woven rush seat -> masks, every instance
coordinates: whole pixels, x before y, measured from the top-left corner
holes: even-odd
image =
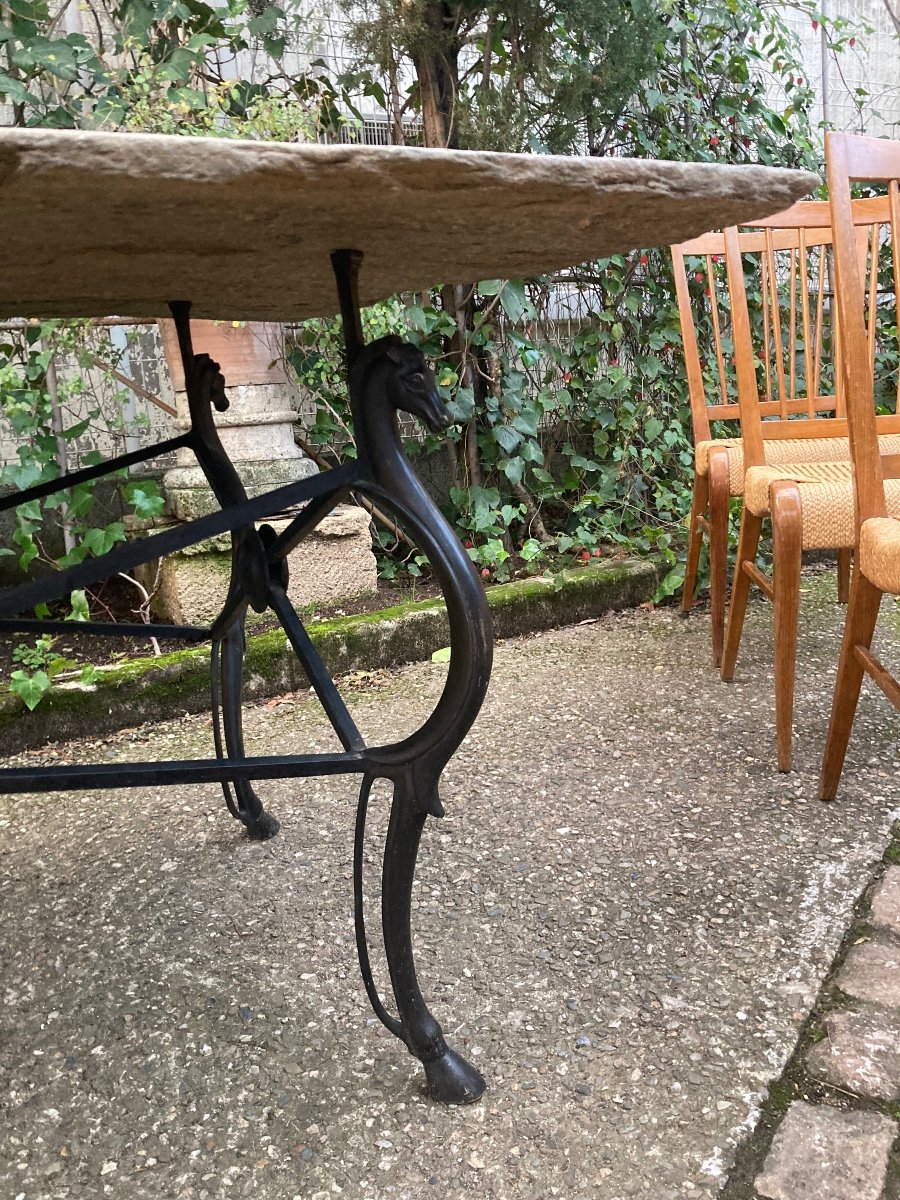
[[[859,555],[861,568],[867,579],[882,591],[900,595],[900,520],[893,517],[871,518],[863,522],[860,531]],[[885,481],[885,489],[889,494],[891,486],[899,481]]]
[[[800,489],[802,520],[802,544],[804,549],[830,549],[851,548],[855,546],[855,522],[851,463],[831,461],[789,465],[785,467],[750,467],[746,473],[745,486],[745,505],[757,516],[770,516],[770,488],[773,483],[783,481],[796,483]],[[886,480],[885,487],[887,508],[891,516],[900,518],[900,480]]]
[[[850,455],[848,437],[818,437],[805,439],[801,438],[767,439],[764,443],[767,465],[780,466],[817,462],[840,462],[849,461]],[[744,495],[744,452],[742,438],[734,437],[698,441],[695,448],[695,471],[702,476],[708,473],[710,451],[716,447],[724,447],[728,455],[729,483],[731,496]],[[900,454],[900,434],[884,434],[879,437],[880,454]]]

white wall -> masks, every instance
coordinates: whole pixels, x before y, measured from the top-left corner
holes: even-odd
[[[855,29],[872,28],[872,33],[858,32],[855,47],[848,47],[838,56],[823,51],[823,30],[814,31],[809,17],[785,5],[783,16],[800,38],[806,76],[817,92],[818,100],[813,116],[816,124],[826,121],[827,126],[849,132],[864,132],[874,136],[900,137],[900,41],[883,0],[819,0],[821,10],[827,19],[843,18]],[[857,97],[856,88],[864,88],[869,96]],[[900,12],[900,1],[892,0],[896,11]]]

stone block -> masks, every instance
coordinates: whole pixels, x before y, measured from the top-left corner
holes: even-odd
[[[837,1011],[827,1018],[828,1038],[810,1049],[807,1055],[807,1069],[818,1079],[861,1096],[891,1102],[900,1098],[900,1016],[885,1009],[866,1009],[859,1011]]]
[[[316,604],[330,604],[375,592],[377,588],[377,568],[371,545],[368,514],[356,506],[342,505],[326,516],[314,531],[287,557],[290,576],[289,595],[298,608]],[[208,624],[218,615],[227,593],[231,565],[230,539],[226,536],[209,540],[163,560],[153,610],[159,615],[176,623]],[[143,579],[147,587],[155,575],[155,565],[151,564],[144,570]],[[251,610],[248,614],[248,625],[261,619]],[[287,522],[269,521],[276,530],[283,528]]]
[[[886,929],[900,938],[900,866],[893,866],[888,869],[875,892],[872,901],[869,919],[871,924],[880,929]]]
[[[333,313],[337,307],[330,251],[351,246],[364,254],[358,287],[363,305],[399,292],[424,290],[438,283],[541,274],[648,244],[664,245],[782,210],[820,184],[815,174],[762,167],[603,157],[579,158],[415,148],[302,144],[44,129],[4,129],[0,131],[0,220],[5,233],[1,316],[165,315],[172,294],[191,298],[194,318],[292,321]]]
[[[900,944],[878,938],[852,947],[836,980],[837,986],[850,995],[863,1001],[900,1009]]]
[[[823,1105],[819,1106],[798,1102],[791,1106],[776,1134],[762,1173],[755,1181],[756,1192],[767,1200],[880,1200],[885,1181],[892,1143],[897,1133],[896,1123],[877,1113],[843,1112]]]

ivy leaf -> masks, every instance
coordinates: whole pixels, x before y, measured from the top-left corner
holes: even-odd
[[[70,600],[71,610],[66,620],[77,622],[86,622],[90,621],[90,612],[87,599],[86,594],[83,590],[75,590],[71,593]]]
[[[31,93],[20,81],[5,73],[0,71],[0,97],[9,103],[25,105],[39,103],[38,98]]]
[[[525,465],[523,459],[517,457],[501,459],[498,465],[513,486],[521,483],[524,475]]]
[[[165,506],[165,501],[154,481],[148,481],[140,484],[134,483],[128,485],[125,489],[125,498],[133,508],[136,516],[141,519],[150,519],[160,514]]]
[[[82,547],[88,552],[98,557],[108,552],[118,542],[125,540],[125,534],[124,527],[121,522],[114,522],[105,528],[95,528],[87,530],[82,539]]]
[[[651,443],[657,439],[662,432],[664,427],[662,422],[657,418],[650,418],[645,422],[644,431],[644,435],[647,442]]]
[[[520,280],[509,280],[505,285],[500,296],[500,304],[513,324],[519,324],[526,316],[533,315],[534,310],[526,298],[524,281]]]
[[[51,685],[50,677],[45,671],[39,670],[32,674],[22,670],[16,670],[10,674],[10,690],[19,697],[31,712],[35,709]]]
[[[522,435],[511,427],[506,425],[495,425],[492,431],[494,439],[505,453],[510,456],[522,441]]]

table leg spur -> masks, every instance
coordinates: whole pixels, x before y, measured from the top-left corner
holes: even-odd
[[[192,448],[221,509],[215,514],[123,546],[61,573],[0,591],[0,628],[9,633],[58,624],[19,616],[33,606],[66,596],[72,590],[230,529],[232,541],[231,583],[222,611],[209,630],[178,628],[185,641],[211,640],[211,690],[215,759],[130,763],[127,780],[110,764],[0,770],[0,791],[14,792],[219,781],[229,809],[253,838],[266,839],[278,833],[279,821],[266,810],[254,787],[254,780],[348,773],[362,776],[354,842],[354,899],[357,945],[364,986],[377,1016],[423,1065],[430,1096],[445,1103],[474,1102],[486,1088],[481,1073],[448,1046],[419,989],[412,950],[411,897],[419,843],[428,818],[442,816],[439,777],[474,721],[488,686],[492,654],[490,620],[482,588],[466,552],[410,467],[399,436],[397,410],[413,414],[438,433],[451,422],[420,350],[392,336],[363,344],[356,287],[361,255],[349,249],[332,255],[344,325],[352,411],[358,447],[358,461],[250,499],[220,442],[211,410],[227,408],[224,379],[209,356],[192,352],[188,302],[172,302],[185,373],[191,429],[174,441]],[[333,507],[351,494],[362,495],[389,509],[427,557],[445,596],[451,633],[451,656],[446,683],[436,707],[417,731],[398,742],[368,748],[288,596],[287,556]],[[245,615],[249,609],[274,612],[344,749],[331,754],[246,756],[242,728],[242,677]],[[390,1015],[374,985],[366,933],[362,870],[367,804],[374,781],[389,780],[393,793],[382,867],[381,922],[384,948],[397,1016]],[[257,521],[304,505],[280,533]],[[129,465],[116,458],[89,471],[98,476]],[[0,509],[29,501],[27,491],[0,503]],[[116,636],[116,626],[108,622],[93,629],[99,636]],[[84,471],[53,481],[61,491]]]

